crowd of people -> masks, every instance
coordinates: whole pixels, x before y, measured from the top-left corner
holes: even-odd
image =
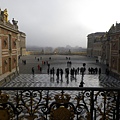
[[[88,68],[89,75],[90,74],[99,74],[97,73],[101,74],[101,68],[98,69],[97,67],[95,68],[92,67]]]
[[[76,76],[80,74],[80,75],[85,76],[83,75],[87,73],[90,74],[99,74],[97,73],[101,74],[101,68],[97,68],[96,66],[96,68],[90,67],[88,69],[88,73],[86,70],[86,63],[83,63],[82,67],[76,67],[78,68],[72,67],[71,57],[70,59],[70,57],[66,57],[67,62],[66,60],[67,65],[64,71],[62,68],[56,68],[56,70],[53,66],[51,67],[50,68],[50,64],[51,63],[47,62],[51,60],[51,58],[50,56],[48,61],[43,60],[42,57],[38,58],[35,57],[35,59],[39,62],[41,59],[41,67],[39,63],[37,67],[37,68],[40,73],[42,73],[42,67],[46,65],[47,67],[47,74],[50,75],[50,78],[54,78],[56,74],[56,78],[59,79],[63,80],[63,74],[65,74],[65,76],[68,80],[69,76],[69,74],[72,79],[76,79]],[[35,70],[34,72],[34,67],[32,67],[32,72],[34,76]]]

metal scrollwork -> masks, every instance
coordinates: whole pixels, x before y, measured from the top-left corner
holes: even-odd
[[[34,119],[38,117],[36,114],[38,112],[38,108],[39,104],[40,103],[42,98],[42,94],[41,91],[34,91],[31,90],[27,91],[19,91],[19,93],[17,93],[16,97],[15,101],[16,99],[17,104],[17,108],[20,108],[22,110],[21,113],[24,112],[27,114],[23,115],[20,114],[21,117],[19,118],[25,118],[30,119],[30,118],[34,120]],[[37,99],[39,101],[36,101],[36,97]]]
[[[75,98],[77,101],[76,112],[78,116],[79,119],[85,118],[83,119],[88,118],[90,118],[90,91],[81,91],[83,92],[79,92],[77,96]]]
[[[110,113],[114,113],[116,108],[115,109],[116,99],[115,101],[117,94],[115,92],[111,91],[110,92],[108,91],[100,91],[102,92],[97,92],[96,95],[95,99],[96,103],[95,108],[99,117],[101,118],[99,119],[107,119],[105,120],[113,119],[114,117],[113,115],[111,119],[111,117]]]
[[[36,90],[32,90],[25,88],[19,88],[23,90],[17,90],[10,92],[6,90],[4,92],[0,91],[0,120],[94,120],[92,119],[101,120],[119,120],[119,116],[120,110],[119,111],[120,103],[119,105],[120,99],[120,94],[118,90],[104,90],[92,89],[83,90],[83,88],[79,91],[80,87],[77,91],[68,90],[53,88],[58,90],[47,90],[42,88],[40,89],[36,88]],[[8,94],[8,92],[9,93],[9,97]]]

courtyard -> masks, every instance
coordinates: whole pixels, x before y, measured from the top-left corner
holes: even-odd
[[[29,55],[27,56],[22,56],[19,60],[19,75],[10,81],[3,84],[4,87],[45,87],[79,87],[81,80],[84,82],[83,87],[119,87],[120,85],[120,81],[110,76],[106,76],[105,73],[106,66],[99,63],[96,63],[96,58],[92,58],[84,56],[74,55]],[[86,63],[86,67],[85,65],[86,70],[83,78],[80,73],[78,74],[77,74],[75,79],[72,79],[70,73],[68,78],[65,77],[65,69],[68,68],[70,69],[73,68],[77,69],[79,66],[79,68],[83,67],[83,63]],[[101,75],[97,74],[89,74],[88,69],[88,68],[101,68]],[[63,77],[62,81],[61,79],[58,80],[56,75],[56,71],[58,68],[61,69],[63,69]],[[50,69],[54,67],[55,71],[55,73],[54,77],[51,77],[51,75],[47,73],[48,66],[47,63],[51,64],[50,65]],[[33,76],[31,68],[34,67],[35,74]],[[70,61],[72,63],[70,67],[66,63]],[[42,70],[38,70],[38,65],[40,66]],[[25,60],[25,64],[24,62]],[[46,63],[43,63],[44,62]]]

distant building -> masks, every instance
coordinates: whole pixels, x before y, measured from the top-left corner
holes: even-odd
[[[93,44],[93,51],[92,55],[95,57],[99,58],[99,63],[101,60],[100,61],[101,58],[101,45],[102,47],[101,43],[102,45],[101,40],[101,36],[97,37],[96,37]]]
[[[102,36],[106,33],[104,32],[95,32],[97,33],[92,33],[87,36],[87,56],[92,57],[96,57],[101,56],[101,38],[100,40],[101,36]]]
[[[53,54],[53,48],[51,47],[44,47],[44,51],[43,49],[42,52],[44,54]]]
[[[19,22],[13,19],[12,22],[12,24],[8,19],[8,13],[6,8],[3,12],[0,8],[0,83],[1,81],[1,80],[5,79],[9,76],[10,79],[13,74],[14,73],[15,73],[19,72],[18,59],[18,45],[17,47],[18,41],[18,36],[20,33],[18,29],[18,25],[16,24]]]

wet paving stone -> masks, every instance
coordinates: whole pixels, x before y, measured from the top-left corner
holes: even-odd
[[[77,75],[76,79],[71,79],[71,78],[70,74],[69,77],[68,81],[65,77],[65,68],[69,68],[69,69],[73,68],[77,69],[79,66],[79,68],[83,67],[83,63],[86,63],[86,67],[85,65],[86,71],[84,77],[83,76],[84,87],[120,87],[120,81],[110,76],[106,76],[105,73],[106,66],[99,63],[96,63],[96,59],[95,58],[85,57],[87,56],[71,55],[67,56],[69,58],[70,56],[70,60],[66,60],[66,56],[65,55],[30,55],[26,56],[22,56],[19,60],[19,68],[20,72],[19,76],[18,76],[14,78],[10,81],[3,84],[4,87],[44,87],[79,87],[82,77],[81,73]],[[50,77],[51,76],[47,74],[47,68],[48,68],[47,64],[42,64],[42,61],[46,61],[50,64],[50,68],[55,68],[55,74],[57,69],[58,68],[62,68],[64,72],[63,79],[64,80],[57,80],[55,75],[54,79]],[[88,72],[88,68],[91,67],[96,68],[101,68],[102,72],[100,78],[98,74],[89,74]],[[32,66],[33,67],[35,68],[35,73],[34,78],[31,71]],[[67,66],[67,62],[71,60],[72,64],[71,66]],[[38,67],[38,63],[42,68],[42,72],[39,71],[37,65]],[[24,65],[22,61],[25,60],[26,60],[26,64]],[[51,60],[49,60],[49,57],[51,57]],[[39,62],[38,60],[39,57]],[[36,60],[35,58],[36,56]]]

